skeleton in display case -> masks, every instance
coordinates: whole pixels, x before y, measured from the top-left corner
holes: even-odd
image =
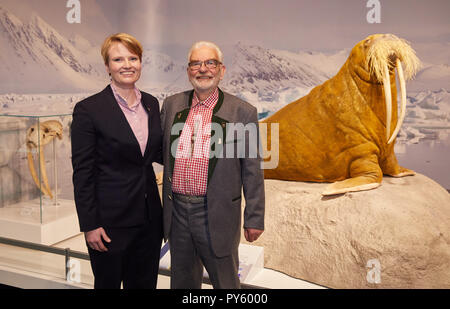
[[[49,120],[47,121],[38,123],[30,127],[27,131],[26,139],[27,153],[27,159],[30,172],[33,179],[39,189],[41,190],[43,194],[53,199],[53,195],[48,180],[45,162],[43,147],[52,141],[55,142],[55,137],[61,140],[62,138],[63,126],[58,120]],[[33,154],[32,155],[33,149],[39,149],[39,153],[38,158],[40,166],[40,172],[42,176],[42,184],[40,181],[35,168]],[[55,173],[55,193],[57,184],[56,177],[56,170]],[[54,151],[54,155],[56,158],[56,147],[53,147]]]

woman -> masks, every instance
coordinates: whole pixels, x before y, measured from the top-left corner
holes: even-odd
[[[119,288],[123,281],[123,288],[156,288],[162,235],[162,210],[152,162],[162,163],[162,135],[160,122],[159,105],[156,98],[137,89],[135,85],[141,75],[142,46],[133,36],[123,33],[119,33],[108,37],[103,44],[101,52],[107,71],[111,78],[111,83],[102,91],[77,103],[74,109],[71,129],[73,176],[75,200],[81,232],[84,231],[95,280],[94,288]]]

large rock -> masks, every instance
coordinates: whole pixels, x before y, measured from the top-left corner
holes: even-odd
[[[265,180],[266,198],[266,230],[259,240],[252,244],[263,246],[265,251],[265,267],[274,269],[295,277],[333,288],[450,288],[450,194],[438,184],[425,176],[419,174],[415,176],[400,178],[384,177],[381,187],[373,190],[322,198],[321,193],[327,184]],[[375,276],[379,268],[380,277]]]

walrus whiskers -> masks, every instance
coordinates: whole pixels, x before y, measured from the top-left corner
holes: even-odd
[[[375,40],[367,52],[366,65],[369,69],[371,74],[375,75],[375,76],[379,82],[383,82],[383,75],[385,74],[384,67],[386,64],[391,69],[396,63],[390,63],[389,61],[392,56],[400,60],[403,64],[404,74],[405,80],[409,80],[413,78],[415,74],[421,67],[421,62],[417,57],[415,52],[407,41],[392,34],[388,34]]]

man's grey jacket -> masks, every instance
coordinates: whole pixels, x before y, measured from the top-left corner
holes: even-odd
[[[239,244],[241,233],[241,204],[242,200],[241,191],[245,197],[244,228],[264,229],[264,212],[265,206],[264,183],[259,144],[259,131],[256,108],[240,99],[219,89],[219,99],[214,108],[211,123],[211,144],[208,171],[207,198],[208,226],[213,251],[218,258],[229,255],[236,249]],[[164,163],[163,184],[163,216],[164,234],[165,240],[169,239],[172,217],[173,200],[172,185],[172,178],[176,151],[183,126],[187,119],[192,102],[193,90],[173,95],[165,99],[161,111],[161,120],[163,131],[163,159]],[[244,146],[246,151],[242,151]]]

